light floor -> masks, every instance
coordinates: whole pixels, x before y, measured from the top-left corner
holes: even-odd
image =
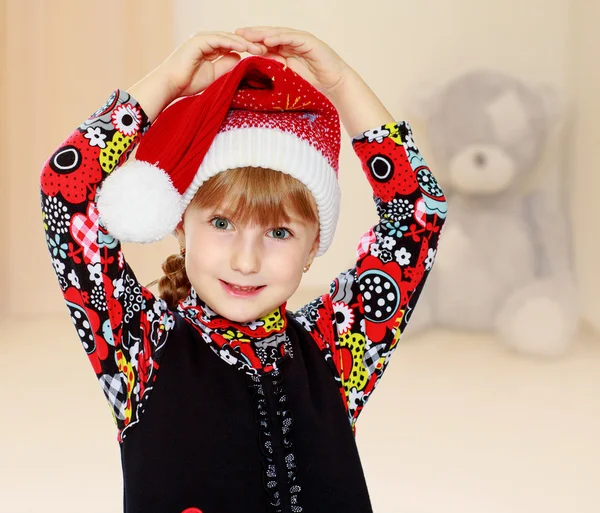
[[[403,342],[398,349],[383,380],[358,423],[358,441],[376,513],[598,513],[600,509],[600,340],[585,334],[568,357],[552,361],[540,361],[511,354],[487,338],[438,332]],[[0,322],[0,398],[2,407],[0,434],[0,513],[38,513],[104,513],[121,511],[121,485],[119,453],[110,412],[66,313],[60,319]]]

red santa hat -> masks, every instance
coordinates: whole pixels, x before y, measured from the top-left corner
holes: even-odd
[[[318,255],[323,254],[332,242],[339,213],[340,191],[337,178],[340,147],[340,126],[338,113],[332,103],[314,87],[292,70],[271,59],[254,56],[242,60],[228,73],[219,78],[200,94],[181,99],[164,110],[141,139],[135,160],[131,160],[107,177],[97,195],[97,204],[102,225],[114,236],[123,242],[147,243],[159,240],[174,231],[188,205],[201,185],[214,175],[229,169],[248,166],[268,168],[289,174],[303,183],[311,191],[317,204],[320,226],[320,244]]]

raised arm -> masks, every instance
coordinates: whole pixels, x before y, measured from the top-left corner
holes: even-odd
[[[115,91],[105,105],[74,131],[46,162],[41,173],[41,198],[46,239],[56,275],[76,330],[113,412],[120,433],[135,422],[137,408],[150,391],[167,332],[173,320],[164,303],[139,284],[133,272],[124,259],[121,244],[100,225],[95,200],[97,191],[105,178],[122,164],[149,124],[146,115],[134,98],[124,91]]]
[[[405,123],[391,123],[367,131],[353,140],[353,146],[361,161],[363,169],[373,189],[375,204],[381,221],[361,238],[356,265],[336,278],[332,283],[330,292],[310,303],[299,311],[305,325],[327,356],[335,364],[351,422],[353,426],[382,375],[414,309],[435,259],[440,231],[446,215],[446,202],[442,192],[414,143],[409,125]]]
[[[165,303],[140,284],[124,258],[120,243],[101,226],[96,201],[96,194],[105,179],[125,162],[154,118],[172,101],[182,95],[197,93],[234,65],[240,58],[239,54],[232,54],[231,50],[263,53],[263,48],[244,41],[239,36],[213,33],[195,35],[182,45],[160,66],[126,92],[118,90],[108,99],[107,103],[74,131],[45,163],[41,175],[41,198],[46,239],[56,275],[77,332],[114,414],[120,437],[140,420],[140,413],[152,389],[169,330],[174,324],[174,318]]]

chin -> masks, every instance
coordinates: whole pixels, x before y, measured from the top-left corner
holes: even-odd
[[[264,312],[260,309],[252,308],[251,304],[244,308],[243,306],[239,307],[231,305],[220,305],[222,308],[212,309],[223,317],[231,321],[238,323],[246,323],[255,321],[264,315],[276,309],[279,305],[275,306],[269,310]]]
[[[244,312],[234,308],[229,308],[225,307],[217,311],[221,316],[229,320],[234,322],[241,323],[250,322],[254,320],[252,312]]]

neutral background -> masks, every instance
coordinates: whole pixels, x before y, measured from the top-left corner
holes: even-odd
[[[117,512],[120,507],[120,462],[111,416],[71,325],[45,247],[39,202],[39,171],[45,159],[77,125],[100,106],[115,87],[127,88],[158,64],[190,33],[200,30],[229,30],[251,24],[291,26],[311,31],[334,47],[367,81],[398,119],[410,118],[422,147],[427,148],[427,134],[412,117],[412,97],[421,85],[446,79],[473,67],[491,67],[558,88],[573,101],[572,148],[569,173],[577,271],[582,301],[590,312],[600,308],[600,274],[595,266],[600,243],[595,204],[600,186],[600,97],[600,70],[598,63],[600,4],[598,0],[504,0],[496,3],[471,0],[378,1],[332,0],[286,1],[106,0],[102,2],[7,0],[1,1],[0,244],[0,512]],[[376,512],[449,513],[596,512],[600,501],[600,341],[586,331],[570,355],[556,361],[540,361],[509,354],[486,336],[436,332],[401,345],[358,426],[358,440]],[[346,140],[341,160],[342,214],[337,237],[329,253],[316,263],[292,303],[292,307],[325,290],[333,275],[351,264],[358,238],[375,220],[370,191]],[[126,255],[143,284],[158,276],[162,259],[177,247],[172,239],[150,246],[126,246]]]

